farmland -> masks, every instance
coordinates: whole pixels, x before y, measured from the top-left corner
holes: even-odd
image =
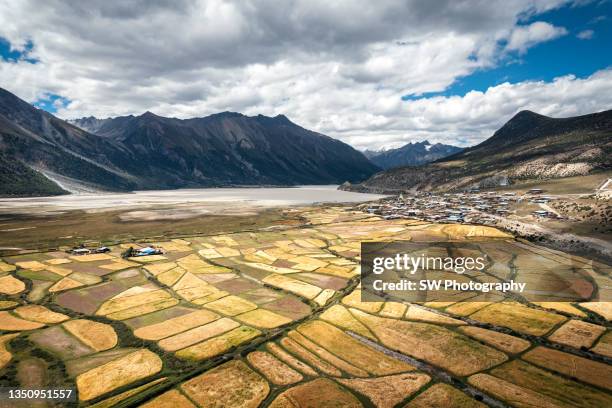
[[[73,406],[215,407],[250,406],[327,406],[332,403],[343,406],[414,407],[443,406],[470,407],[503,406],[599,407],[612,405],[612,310],[607,302],[531,302],[513,297],[494,303],[488,301],[409,303],[395,301],[363,302],[361,296],[359,257],[361,241],[404,240],[419,242],[457,241],[475,243],[496,262],[486,277],[489,281],[541,269],[571,271],[593,277],[601,292],[610,287],[611,266],[528,243],[492,227],[435,223],[405,219],[387,219],[343,206],[295,207],[268,214],[260,225],[215,224],[208,233],[148,239],[124,237],[103,254],[71,255],[59,249],[6,255],[0,263],[0,386],[30,388],[41,386],[53,388],[77,387],[80,399]],[[162,255],[122,258],[126,249],[151,246],[165,248]]]

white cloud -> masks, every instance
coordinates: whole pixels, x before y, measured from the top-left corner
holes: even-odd
[[[550,82],[538,81],[527,81],[519,83],[505,83],[489,88],[484,92],[472,91],[463,96],[442,97],[438,96],[405,102],[403,119],[395,124],[394,128],[388,130],[387,137],[394,147],[401,145],[408,141],[403,135],[410,134],[410,140],[420,140],[426,138],[432,141],[454,144],[458,140],[463,141],[464,146],[475,144],[490,136],[508,120],[521,110],[531,110],[538,113],[554,117],[570,117],[605,110],[612,108],[612,69],[597,72],[586,78],[578,78],[572,75],[559,77]],[[357,138],[353,141],[357,144],[369,146],[368,133],[362,133],[363,143]]]
[[[504,84],[480,94],[472,92],[461,98],[426,98],[415,101],[401,101],[401,95],[443,91],[458,79],[480,69],[491,68],[509,53],[519,52],[562,35],[564,29],[542,22],[524,25],[525,18],[562,5],[566,0],[467,1],[451,0],[432,2],[413,0],[348,1],[296,0],[283,7],[273,0],[227,1],[171,0],[120,2],[0,1],[0,35],[19,48],[31,40],[35,46],[29,55],[40,63],[0,61],[0,85],[31,102],[47,94],[58,94],[73,101],[65,108],[59,107],[58,116],[69,118],[92,115],[103,117],[141,113],[148,110],[164,116],[193,117],[228,110],[251,114],[284,114],[302,126],[334,136],[361,148],[387,146],[423,139],[468,144],[488,136],[529,98],[510,100],[498,96],[500,106],[493,105],[504,85],[516,90],[516,96],[527,93],[528,88],[552,89],[564,83],[576,84],[597,79],[566,79],[548,84]],[[586,103],[556,92],[547,103],[538,97],[533,109],[560,115],[570,110],[583,113]],[[590,88],[593,94],[578,92],[589,104],[604,103],[600,92]],[[561,104],[557,112],[549,106],[555,103]]]
[[[593,38],[594,34],[594,30],[589,29],[579,32],[576,36],[576,37],[582,40],[589,40]]]
[[[524,26],[517,26],[512,31],[506,47],[507,50],[518,51],[521,53],[525,53],[529,47],[542,42],[549,41],[567,34],[567,30],[562,27],[556,27],[548,23],[540,21]]]

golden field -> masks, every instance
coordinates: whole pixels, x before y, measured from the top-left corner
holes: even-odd
[[[29,380],[48,387],[73,386],[79,390],[79,406],[274,407],[376,406],[381,407],[483,407],[489,405],[567,407],[612,407],[612,307],[607,303],[530,302],[522,300],[409,303],[393,301],[362,302],[359,278],[360,241],[407,240],[418,242],[459,241],[481,243],[494,262],[481,279],[495,282],[514,274],[522,277],[557,269],[592,277],[601,291],[610,290],[610,266],[529,244],[491,227],[431,224],[410,220],[387,220],[340,206],[290,209],[285,215],[296,222],[284,223],[276,219],[262,228],[148,241],[125,242],[111,247],[110,254],[72,256],[58,250],[6,256],[0,262],[0,374],[6,386],[27,386]],[[155,245],[166,249],[163,255],[123,259],[120,254],[128,247]]]

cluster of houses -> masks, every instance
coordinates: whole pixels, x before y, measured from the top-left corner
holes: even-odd
[[[109,247],[103,246],[95,248],[88,248],[83,245],[73,248],[67,251],[69,253],[73,255],[84,255],[104,253],[110,252],[111,250]],[[164,254],[163,248],[154,246],[149,246],[137,249],[131,248],[130,255],[131,257],[135,257],[153,255],[159,255]]]
[[[83,246],[78,246],[80,247],[75,247],[67,251],[69,253],[73,255],[85,255],[102,253],[106,253],[111,251],[111,249],[105,246],[103,246],[95,248],[87,248]]]
[[[481,192],[477,189],[472,189],[467,192],[437,195],[430,193],[418,193],[414,195],[401,195],[384,199],[376,203],[367,205],[361,209],[373,214],[380,215],[386,219],[413,218],[436,222],[459,223],[486,223],[492,221],[495,216],[505,216],[516,213],[513,204],[528,202],[538,204],[549,203],[553,197],[542,196],[543,191],[539,189],[532,189],[521,195],[514,192]],[[556,214],[550,211],[539,210],[533,212],[533,216],[555,218]]]
[[[132,256],[138,257],[139,256],[160,255],[164,254],[164,252],[163,248],[154,246],[147,246],[147,247],[136,249],[133,251]]]

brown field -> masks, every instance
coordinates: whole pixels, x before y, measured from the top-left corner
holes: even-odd
[[[158,221],[121,221],[115,212],[38,217],[40,239],[33,239],[36,230],[26,230],[14,241],[46,246],[49,251],[9,253],[0,262],[0,386],[7,386],[8,374],[23,387],[43,383],[78,386],[80,406],[109,407],[296,407],[483,407],[489,405],[528,407],[612,407],[612,365],[611,303],[515,302],[455,301],[415,304],[397,301],[365,302],[359,284],[359,254],[361,240],[443,241],[450,238],[480,244],[496,265],[482,279],[489,282],[512,273],[529,277],[575,265],[593,278],[603,292],[609,283],[610,266],[525,243],[489,227],[430,224],[411,220],[387,220],[342,206],[265,210],[260,217],[203,216],[171,223]],[[50,248],[77,240],[80,228],[105,242],[120,239],[125,242],[112,246],[108,254],[80,257]],[[120,258],[125,248],[157,244],[165,249],[164,256]],[[101,227],[99,232],[75,224],[77,220]],[[51,229],[58,236],[65,234],[75,237],[52,240]],[[490,241],[503,237],[503,246]]]
[[[491,348],[445,328],[425,323],[417,323],[401,321],[371,316],[359,311],[355,311],[356,316],[378,337],[383,344],[390,348],[440,366],[457,375],[468,375],[475,372],[480,371],[500,363],[507,359],[506,355]],[[422,339],[429,339],[424,343]]]
[[[290,354],[283,349],[275,343],[270,342],[266,345],[268,350],[277,357],[285,363],[300,372],[306,375],[311,376],[316,376],[316,371],[300,360]]]
[[[288,333],[289,339],[324,361],[353,377],[367,377],[368,373],[344,359],[338,357],[330,351],[313,342],[309,339],[298,332],[293,330]]]
[[[338,377],[342,376],[342,372],[336,367],[316,355],[308,350],[292,339],[288,338],[283,338],[280,343],[282,347],[302,361],[316,369],[316,370],[333,377]]]
[[[406,408],[419,408],[442,407],[471,408],[485,408],[486,405],[471,398],[454,388],[446,384],[435,384],[424,392],[415,398],[406,405]]]
[[[0,336],[0,370],[11,360],[12,356],[11,352],[8,350],[6,345],[9,341],[18,336],[18,334],[9,334]]]
[[[168,221],[161,219],[149,221],[122,221],[120,217],[125,211],[90,212],[76,211],[50,216],[2,215],[3,229],[23,228],[18,233],[0,233],[0,247],[10,248],[41,249],[75,245],[84,241],[92,241],[105,243],[126,242],[136,239],[221,233],[242,230],[255,229],[277,222],[288,224],[297,222],[283,217],[279,210],[271,209],[259,212],[257,216],[208,216]]]
[[[69,319],[69,317],[63,314],[54,312],[48,309],[43,306],[37,305],[26,305],[17,308],[13,311],[21,318],[36,322],[48,324],[59,323]]]
[[[510,328],[519,332],[536,335],[543,335],[549,332],[553,327],[566,320],[564,317],[551,313],[532,309],[519,304],[497,303],[486,307],[469,316],[473,319],[487,323],[490,323]]]
[[[605,328],[601,326],[577,320],[570,320],[549,336],[549,340],[558,343],[570,346],[578,349],[583,348],[590,348],[597,339],[605,332]]]
[[[213,338],[180,350],[176,354],[178,358],[189,360],[204,360],[218,355],[228,351],[234,347],[258,337],[261,333],[259,330],[251,328],[247,326],[241,326]]]
[[[502,351],[509,354],[516,354],[521,352],[530,347],[532,345],[529,341],[502,333],[477,327],[468,326],[460,328],[461,331],[469,336],[481,341]]]
[[[399,362],[391,358],[364,345],[358,341],[352,338],[339,329],[326,323],[318,321],[314,321],[298,327],[298,331],[306,336],[314,342],[318,343],[325,349],[357,367],[374,375],[385,375],[398,373],[415,369],[408,364]]]
[[[374,339],[374,336],[369,329],[353,316],[347,309],[340,305],[334,305],[323,313],[320,318],[342,328],[353,332],[368,338]]]
[[[371,379],[340,379],[338,382],[349,388],[367,396],[370,401],[380,408],[392,408],[417,391],[430,381],[430,377],[428,375],[417,373],[402,374],[387,376]]]
[[[82,342],[96,351],[102,351],[110,349],[116,346],[118,338],[112,326],[97,322],[81,319],[69,321],[63,324],[63,327]]]
[[[188,314],[169,319],[159,323],[148,326],[142,327],[134,331],[134,334],[138,337],[148,340],[159,340],[188,330],[208,323],[219,318],[219,316],[211,312],[204,310],[199,310]]]
[[[12,295],[17,294],[25,290],[25,284],[21,281],[10,275],[7,275],[0,277],[0,293],[8,295]]]
[[[516,360],[505,364],[492,370],[491,375],[485,374],[475,374],[468,379],[469,383],[503,400],[509,400],[518,405],[529,406],[571,407],[575,406],[592,408],[608,406],[611,400],[610,395],[586,385],[581,384],[530,365],[519,360]]]
[[[344,388],[330,380],[321,378],[310,382],[299,385],[280,394],[270,405],[270,407],[277,408],[282,408],[294,406],[305,407],[315,407],[334,406],[350,408],[356,408],[362,406],[360,402],[349,392]]]
[[[264,375],[271,383],[278,385],[289,385],[300,381],[304,378],[302,375],[276,358],[272,355],[268,353],[259,351],[255,351],[247,355],[248,362]]]
[[[66,366],[67,372],[70,378],[74,378],[79,375],[94,368],[115,360],[120,357],[138,350],[134,348],[113,348],[113,349],[106,351],[88,355],[80,358],[73,359],[66,361]]]
[[[534,364],[571,377],[579,379],[587,383],[598,386],[612,391],[612,369],[609,365],[597,362],[552,349],[542,347],[538,347],[525,354],[523,359]]]
[[[196,406],[186,397],[177,390],[171,390],[158,397],[142,405],[143,408],[163,408],[167,407],[184,408],[196,408]]]
[[[7,331],[14,331],[31,330],[43,327],[46,325],[38,322],[33,322],[26,320],[18,318],[5,311],[0,311],[0,330]]]
[[[251,311],[236,316],[236,318],[245,324],[259,328],[266,329],[270,329],[285,325],[292,322],[292,320],[288,318],[264,309],[259,309]]]
[[[164,350],[173,351],[179,350],[229,331],[239,326],[240,324],[228,318],[223,318],[210,323],[206,324],[173,336],[164,339],[159,342],[159,344]]]
[[[97,397],[117,388],[150,376],[159,372],[162,367],[162,362],[157,355],[147,350],[140,350],[119,358],[110,362],[79,375],[76,379],[76,384],[79,391],[79,399],[83,401],[87,401]]]
[[[95,350],[85,344],[76,337],[70,334],[60,326],[54,326],[34,333],[28,338],[41,348],[55,355],[64,360],[68,360],[93,354]]]
[[[234,316],[239,314],[248,312],[257,308],[257,305],[253,303],[241,298],[237,296],[229,295],[215,301],[206,304],[206,307],[220,313],[230,316]]]
[[[269,392],[269,385],[263,378],[252,370],[245,363],[238,361],[233,361],[216,368],[183,384],[180,388],[201,407],[219,407],[223,406],[257,407],[262,402]]]

